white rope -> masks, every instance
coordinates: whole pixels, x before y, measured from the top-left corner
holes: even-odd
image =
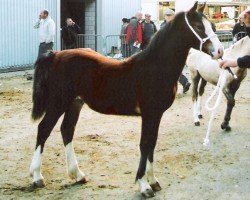
[[[209,137],[211,130],[213,120],[214,120],[216,109],[219,105],[221,101],[223,90],[226,80],[226,74],[224,69],[221,69],[219,79],[216,86],[215,90],[213,91],[211,95],[207,100],[205,104],[206,109],[209,111],[211,111],[210,119],[208,125],[207,133],[206,134],[206,138],[205,136],[203,144],[205,147],[209,147],[210,145]],[[210,102],[216,94],[217,93],[218,93],[218,97],[217,98],[214,106],[213,107],[209,107],[209,104]]]

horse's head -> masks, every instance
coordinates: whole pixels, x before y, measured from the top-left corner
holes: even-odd
[[[191,41],[193,45],[192,47],[196,49],[200,50],[210,55],[213,59],[217,59],[223,56],[223,47],[217,36],[214,32],[212,28],[212,24],[211,24],[203,13],[205,6],[205,4],[196,11],[197,10],[198,2],[196,2],[194,6],[187,12],[185,14],[185,21],[187,26],[190,31],[190,41]]]

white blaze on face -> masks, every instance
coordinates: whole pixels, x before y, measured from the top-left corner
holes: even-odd
[[[205,28],[205,32],[207,36],[212,43],[214,50],[215,51],[211,52],[214,58],[218,58],[222,57],[224,49],[222,43],[221,43],[216,35],[213,34],[215,34],[213,30],[210,22],[204,17],[202,19],[203,24]]]

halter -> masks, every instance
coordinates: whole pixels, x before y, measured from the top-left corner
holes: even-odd
[[[217,37],[218,36],[214,33],[209,36],[208,36],[205,38],[201,38],[196,32],[190,24],[187,18],[187,14],[185,12],[185,20],[187,24],[190,29],[200,42],[200,51],[202,51],[202,47],[204,43],[208,40],[213,37]]]

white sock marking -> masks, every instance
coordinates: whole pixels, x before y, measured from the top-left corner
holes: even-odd
[[[33,157],[32,162],[30,166],[30,174],[33,175],[33,182],[35,182],[39,180],[44,179],[42,175],[40,170],[41,166],[41,156],[42,158],[41,149],[41,145],[39,145],[35,151]]]
[[[75,152],[73,147],[72,142],[68,144],[67,144],[65,148],[66,158],[68,169],[68,173],[71,178],[77,180],[75,181],[80,181],[85,178],[85,174],[81,171],[80,170],[78,166],[78,163],[76,159]]]
[[[158,183],[158,181],[154,175],[153,167],[153,163],[152,163],[147,160],[147,168],[146,166],[147,177],[150,185],[155,184],[157,181]]]

